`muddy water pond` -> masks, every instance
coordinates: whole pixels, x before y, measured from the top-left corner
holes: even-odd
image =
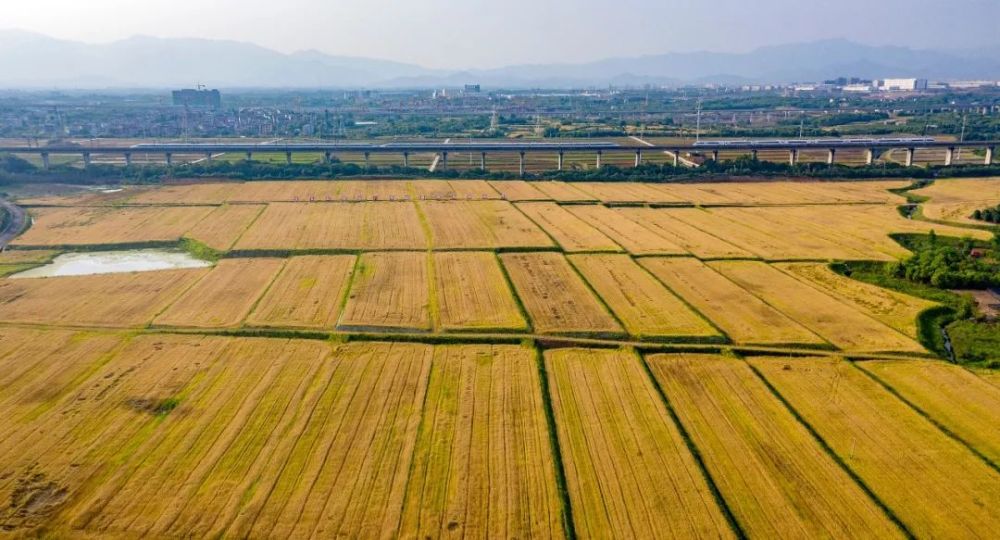
[[[196,258],[184,251],[165,249],[142,249],[136,250],[72,253],[68,253],[57,256],[50,263],[12,275],[13,279],[118,273],[204,267],[211,266],[210,262]]]

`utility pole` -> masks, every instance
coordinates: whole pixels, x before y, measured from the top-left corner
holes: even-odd
[[[696,126],[696,142],[700,142],[700,120],[702,108],[702,102],[700,98],[697,103]]]

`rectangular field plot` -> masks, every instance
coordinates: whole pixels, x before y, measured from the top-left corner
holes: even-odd
[[[185,236],[200,242],[215,250],[222,251],[228,251],[238,239],[264,209],[264,205],[225,205],[219,207],[185,233]]]
[[[546,200],[552,200],[549,196],[534,187],[534,183],[530,183],[522,180],[512,180],[508,181],[490,181],[489,184],[500,193],[503,198],[509,201],[523,201]]]
[[[500,255],[501,259],[528,313],[535,331],[545,333],[580,333],[619,334],[622,329],[615,320],[605,309],[561,254],[553,253],[512,253]]]
[[[206,275],[185,293],[153,322],[158,325],[202,327],[215,328],[235,326],[242,322],[285,263],[284,259],[223,259]]]
[[[857,366],[875,376],[912,404],[979,452],[996,465],[1000,465],[1000,410],[1000,389],[962,367],[941,362],[896,360],[858,362]]]
[[[557,181],[539,181],[531,184],[537,189],[556,202],[595,202],[598,200],[591,195],[577,188],[573,185],[569,183]]]
[[[519,309],[512,292],[503,274],[498,260],[493,252],[439,252],[433,254],[435,272],[437,300],[441,330],[524,330],[527,325]]]
[[[527,247],[548,247],[553,245],[552,240],[529,219],[508,202],[496,200],[482,201],[422,201],[420,205],[427,219],[432,234],[432,244],[435,249],[485,249]]]
[[[774,266],[833,296],[912,338],[917,339],[918,335],[916,320],[922,311],[937,305],[933,302],[910,296],[848,278],[833,271],[826,264],[812,263],[779,263]]]
[[[62,531],[64,536],[95,535],[218,537],[369,537],[397,532],[431,364],[431,347],[422,345],[350,344],[331,349],[325,342],[266,339],[233,339],[190,336],[143,336],[81,383],[70,399],[58,402],[40,418],[64,429],[52,434],[17,431],[18,452],[2,454],[3,468],[24,475],[41,474],[44,481],[65,489],[65,500],[46,517],[47,528]],[[58,441],[78,441],[80,445],[49,452]],[[173,410],[157,412],[160,402],[177,397]],[[79,424],[60,419],[67,413],[76,417]],[[13,482],[0,489],[9,496]]]
[[[682,338],[697,340],[721,337],[715,329],[627,255],[571,255],[569,259],[625,326],[629,333],[635,336],[652,337]]]
[[[47,263],[61,252],[54,250],[40,250],[36,249],[26,250],[8,249],[0,252],[0,265],[10,265],[33,264]]]
[[[486,180],[473,180],[468,179],[464,180],[450,180],[449,184],[454,194],[454,198],[459,199],[498,199],[502,197]],[[419,185],[421,181],[414,181],[414,185]]]
[[[621,247],[597,229],[559,205],[549,202],[529,202],[516,204],[517,208],[540,226],[559,243],[565,252],[622,251]]]
[[[616,208],[615,211],[632,220],[642,225],[686,251],[702,259],[725,258],[753,258],[753,254],[724,240],[719,237],[691,225],[674,217],[672,209],[628,208]]]
[[[930,201],[922,205],[923,215],[931,219],[963,224],[971,224],[984,225],[983,221],[974,220],[971,216],[975,210],[993,207],[1000,203],[1000,178],[987,178],[985,179],[955,179],[937,180],[930,186],[910,192],[917,195],[929,197]]]
[[[96,245],[159,242],[174,242],[180,239],[185,232],[213,211],[213,207],[134,207],[130,208],[39,208],[30,210],[35,222],[30,228],[14,241],[13,245],[50,246],[73,245]]]
[[[902,522],[917,538],[990,538],[1000,526],[1000,515],[995,510],[1000,502],[1000,474],[958,442],[948,436],[850,363],[840,360],[819,358],[809,359],[753,358],[749,360],[843,461]]]
[[[246,321],[248,325],[257,326],[332,328],[336,323],[356,260],[355,255],[336,255],[332,256],[306,256],[290,258]]]
[[[580,537],[635,538],[671,537],[676,538],[729,538],[733,535],[700,470],[638,358],[623,351],[575,349],[558,349],[545,352],[545,362],[559,442],[576,532]]]
[[[654,203],[677,204],[684,203],[684,200],[654,186],[650,184],[627,182],[581,182],[573,185],[577,188],[593,196],[604,203]]]
[[[683,257],[643,258],[639,262],[678,295],[707,317],[735,342],[743,344],[795,344],[824,345],[825,341],[798,323],[696,259]]]
[[[470,537],[489,538],[550,538],[563,536],[561,504],[555,477],[554,461],[540,389],[539,371],[533,349],[515,346],[464,345],[435,347],[424,411],[406,494],[400,536],[406,538]]]
[[[742,361],[711,355],[654,355],[647,358],[650,368],[699,451],[711,475],[744,531],[750,538],[902,538],[902,533],[874,502],[824,450],[812,436]]]
[[[687,254],[686,250],[646,227],[611,209],[601,205],[576,205],[564,207],[579,218],[598,229],[631,253],[639,255],[651,255],[655,254],[670,255]]]
[[[162,205],[181,204],[192,205],[196,204],[215,205],[222,204],[251,184],[240,182],[223,182],[221,183],[200,183],[181,185],[160,186],[135,192],[127,200],[130,204],[145,205]]]
[[[236,244],[236,250],[288,250],[333,249],[355,250],[366,249],[426,249],[427,243],[415,206],[412,202],[394,202],[324,203],[278,203],[270,204]]]
[[[737,284],[819,335],[834,345],[846,350],[871,352],[888,351],[921,353],[926,352],[919,343],[871,317],[812,287],[762,262],[746,261],[716,261],[708,264]]]
[[[135,327],[148,325],[153,318],[193,284],[208,273],[209,269],[188,269],[147,272],[42,278],[0,280],[0,321],[15,323],[82,325],[105,327]]]
[[[428,255],[423,252],[382,252],[362,254],[356,266],[352,288],[349,293],[346,305],[338,327],[347,330],[364,330],[369,329],[426,331],[431,329],[430,300],[428,265]]]

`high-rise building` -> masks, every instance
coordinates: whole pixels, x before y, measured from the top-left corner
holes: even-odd
[[[199,107],[214,108],[221,108],[221,95],[219,91],[215,89],[211,90],[200,89],[188,89],[176,90],[172,92],[173,102],[175,106]]]

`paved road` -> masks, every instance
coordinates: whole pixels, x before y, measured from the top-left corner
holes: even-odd
[[[0,231],[0,250],[5,249],[7,245],[23,231],[26,225],[27,220],[27,216],[24,210],[20,207],[6,200],[0,200],[0,208],[9,213],[11,217],[8,221],[7,227],[2,231]]]

